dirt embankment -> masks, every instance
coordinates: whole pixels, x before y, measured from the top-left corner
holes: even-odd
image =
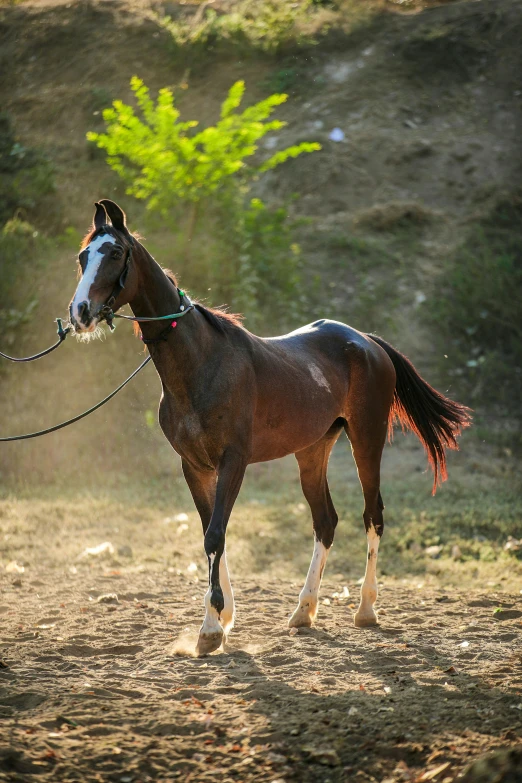
[[[271,198],[300,194],[299,211],[338,222],[378,203],[396,200],[420,201],[451,220],[473,212],[495,189],[519,184],[522,159],[520,144],[522,93],[518,76],[522,58],[519,45],[522,22],[517,0],[452,3],[410,15],[383,12],[369,25],[344,38],[333,30],[323,43],[298,54],[283,54],[278,58],[230,55],[217,63],[205,59],[186,68],[181,54],[174,55],[169,33],[157,23],[163,9],[151,3],[119,2],[52,3],[48,0],[35,1],[1,9],[3,100],[5,109],[15,117],[18,132],[25,141],[43,146],[58,166],[59,197],[65,206],[64,221],[85,223],[84,208],[104,169],[102,161],[92,157],[84,136],[87,129],[101,126],[101,109],[115,98],[129,99],[129,76],[137,72],[153,90],[165,85],[189,87],[178,91],[181,111],[204,122],[214,120],[220,102],[234,78],[244,78],[252,101],[282,80],[292,99],[281,112],[291,125],[270,143],[276,146],[298,139],[317,139],[324,144],[323,152],[288,164],[264,180],[263,190]],[[339,142],[329,139],[332,129],[339,128],[345,136]]]

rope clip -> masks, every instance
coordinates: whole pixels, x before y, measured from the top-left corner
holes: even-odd
[[[71,330],[70,326],[64,329],[63,327],[63,323],[61,318],[58,318],[54,320],[57,324],[57,333],[60,341],[63,341]]]

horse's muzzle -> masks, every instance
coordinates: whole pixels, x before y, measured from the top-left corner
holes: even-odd
[[[70,312],[70,320],[77,333],[88,332],[94,331],[97,325],[99,319],[95,314],[91,313],[89,302],[85,301],[81,301],[75,308],[71,303]]]

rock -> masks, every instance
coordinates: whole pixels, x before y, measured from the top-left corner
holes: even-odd
[[[516,539],[512,536],[509,536],[504,547],[504,551],[513,552],[519,551],[522,547],[522,539]]]
[[[522,611],[514,609],[501,609],[494,612],[494,619],[499,621],[503,621],[513,619],[517,619],[522,617]]]
[[[100,595],[97,599],[97,603],[112,604],[119,603],[119,599],[117,593],[109,593]]]
[[[23,574],[25,570],[24,566],[20,565],[15,561],[10,561],[5,567],[6,573],[15,574]]]
[[[337,753],[334,749],[322,749],[308,748],[308,754],[310,760],[323,765],[332,767],[341,765],[340,759]]]
[[[265,139],[263,143],[264,148],[270,150],[274,149],[277,145],[279,137],[274,135],[275,136],[270,136]]]
[[[189,518],[185,512],[181,512],[171,517],[166,517],[162,520],[164,524],[179,523],[188,522]]]
[[[426,548],[425,549],[425,554],[434,559],[437,559],[440,555],[443,549],[443,545],[433,545],[435,546],[430,546]]]
[[[469,767],[465,770],[462,778],[460,778],[461,783],[494,783],[520,783],[522,776],[521,772],[522,768],[522,745],[511,749],[497,751],[486,756],[471,763]]]
[[[337,142],[341,142],[345,140],[345,134],[341,128],[335,127],[337,128],[333,128],[328,137],[331,141]]]
[[[133,555],[133,551],[131,547],[126,544],[119,547],[118,548],[117,552],[118,556],[123,557],[131,558]]]
[[[80,554],[79,559],[94,558],[99,557],[101,558],[114,555],[115,550],[113,544],[110,542],[106,541],[97,546],[93,547],[88,547]]]

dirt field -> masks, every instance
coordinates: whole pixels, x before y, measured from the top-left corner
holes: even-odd
[[[291,636],[285,626],[299,587],[279,579],[237,579],[238,623],[226,651],[201,660],[191,656],[201,615],[201,589],[189,576],[97,568],[74,574],[41,567],[28,580],[2,575],[1,631],[6,668],[1,671],[2,742],[0,752],[0,780],[105,781],[251,781],[438,780],[453,781],[470,760],[492,748],[514,746],[522,733],[522,613],[514,595],[422,589],[390,583],[381,592],[381,628],[359,632],[351,624],[350,598],[340,601],[331,596],[345,586],[328,579],[322,593],[331,603],[322,606],[318,627]]]
[[[331,485],[341,522],[326,572],[317,627],[291,634],[285,624],[295,606],[311,553],[310,522],[291,459],[254,467],[248,475],[228,530],[229,563],[237,601],[237,623],[226,650],[201,660],[193,657],[206,586],[200,525],[182,480],[173,475],[167,487],[111,486],[99,479],[93,490],[19,488],[17,492],[4,491],[0,505],[0,654],[8,668],[0,669],[1,750],[0,779],[15,781],[206,781],[454,781],[469,762],[492,749],[516,746],[522,734],[522,565],[490,541],[473,541],[472,529],[502,538],[502,523],[514,530],[518,504],[506,491],[514,485],[508,463],[464,451],[451,457],[449,484],[431,499],[429,478],[418,472],[424,457],[411,437],[386,450],[383,473],[387,526],[380,557],[380,628],[361,632],[351,625],[365,559],[359,490],[348,449],[341,443],[331,459]],[[442,536],[441,554],[434,560],[422,548],[433,541],[431,524]],[[86,548],[107,542],[114,548],[103,556],[82,556]],[[450,555],[456,540],[463,553],[458,560]]]

